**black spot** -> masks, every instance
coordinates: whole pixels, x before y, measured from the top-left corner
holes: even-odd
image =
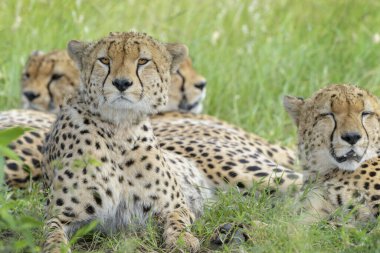
[[[255,176],[260,177],[264,177],[268,176],[268,173],[264,172],[261,172],[254,174]]]
[[[18,169],[18,165],[15,163],[11,163],[7,164],[8,169],[15,171],[19,170]]]
[[[93,197],[97,205],[102,206],[102,199],[99,193],[95,191],[93,193]]]
[[[133,201],[136,202],[140,200],[140,197],[134,194],[133,197]]]
[[[56,204],[59,206],[61,206],[65,203],[64,202],[63,200],[59,198],[59,199],[56,200]]]
[[[229,176],[233,178],[237,176],[237,173],[233,171],[230,171],[228,174]]]
[[[33,141],[30,137],[26,136],[24,136],[24,139],[27,143],[32,144],[33,142]]]
[[[243,164],[249,163],[249,161],[245,159],[240,159],[239,162]]]
[[[245,186],[242,182],[238,182],[237,185],[239,188],[245,188]]]
[[[365,182],[363,187],[367,190],[369,189],[369,182]]]
[[[64,174],[68,176],[67,177],[71,179],[71,177],[72,179],[74,175],[75,174],[68,170],[65,170]]]
[[[257,171],[261,170],[261,168],[257,166],[251,166],[247,167],[247,170],[250,171]]]
[[[91,215],[95,213],[95,210],[93,206],[89,204],[87,205],[86,206],[85,210],[87,214]]]
[[[375,177],[376,176],[376,172],[373,172],[373,171],[369,173],[370,178],[371,177]]]
[[[380,184],[375,184],[374,186],[375,190],[380,190]]]
[[[79,200],[77,198],[73,197],[72,196],[71,201],[74,202],[72,203],[79,204]]]
[[[222,166],[222,169],[226,171],[233,169],[229,166]]]
[[[149,206],[143,205],[143,212],[146,213],[150,211],[152,207],[151,206],[150,204]]]
[[[133,165],[135,161],[131,159],[127,161],[125,165],[128,167],[132,166]]]
[[[380,195],[373,195],[371,198],[372,201],[376,201],[380,199]]]
[[[106,191],[107,196],[112,197],[112,192],[108,187]]]

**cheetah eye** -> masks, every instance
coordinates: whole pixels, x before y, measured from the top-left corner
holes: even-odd
[[[61,74],[53,74],[51,78],[51,80],[56,80],[60,79],[63,75]]]
[[[105,65],[109,65],[110,63],[110,59],[106,57],[101,57],[97,59],[101,62],[101,63]]]
[[[140,58],[138,61],[138,65],[143,65],[147,64],[150,60],[145,58]]]
[[[29,79],[30,75],[29,73],[24,73],[23,76],[24,81],[25,79]]]
[[[333,116],[333,113],[329,112],[327,113],[322,113],[319,115],[320,117]]]
[[[367,111],[363,111],[362,114],[363,118],[365,116],[373,115],[374,113],[375,112]]]

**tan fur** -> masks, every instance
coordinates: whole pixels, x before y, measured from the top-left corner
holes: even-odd
[[[47,111],[56,113],[66,97],[72,94],[79,86],[79,73],[78,69],[70,58],[66,51],[60,50],[47,53],[38,52],[30,55],[22,75],[23,105],[25,109],[33,109],[43,111]],[[169,90],[169,100],[167,105],[161,111],[190,111],[196,113],[200,113],[203,107],[202,103],[206,95],[205,78],[196,72],[191,63],[191,60],[188,56],[176,72],[172,73],[171,84]],[[28,92],[30,99],[27,98]]]
[[[298,128],[299,156],[304,171],[306,183],[311,182],[311,190],[305,203],[312,216],[311,220],[316,220],[330,216],[340,207],[347,211],[358,208],[354,215],[354,220],[360,222],[367,221],[374,216],[378,216],[380,196],[380,162],[377,154],[380,147],[379,139],[380,123],[379,125],[380,107],[378,99],[367,91],[354,86],[346,85],[332,85],[317,92],[310,98],[305,100],[293,97],[286,97],[284,101],[285,107],[296,123]],[[347,134],[352,137],[347,139]]]
[[[47,231],[44,252],[60,252],[61,245],[67,244],[68,239],[75,230],[92,220],[100,220],[99,228],[109,233],[135,225],[143,225],[150,216],[158,216],[164,224],[164,236],[166,247],[170,249],[177,247],[177,239],[182,238],[188,251],[194,252],[199,249],[199,240],[185,230],[193,222],[195,215],[202,212],[203,203],[209,196],[207,179],[195,173],[196,167],[189,161],[179,156],[160,149],[152,130],[148,115],[156,112],[167,102],[167,91],[170,81],[170,72],[175,72],[186,54],[186,47],[179,44],[162,44],[144,34],[130,32],[114,34],[93,43],[71,41],[68,46],[70,55],[79,66],[81,73],[81,81],[80,92],[68,101],[60,112],[45,146],[43,167],[46,184],[50,189],[46,227]]]

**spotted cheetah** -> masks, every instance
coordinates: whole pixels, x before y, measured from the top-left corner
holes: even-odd
[[[167,101],[167,93],[170,80],[170,72],[175,72],[188,51],[182,44],[163,44],[144,34],[130,32],[128,33],[113,33],[97,42],[89,43],[74,41],[69,42],[68,49],[71,58],[78,64],[81,74],[81,90],[64,104],[59,114],[45,145],[43,168],[46,186],[51,190],[47,206],[46,239],[43,252],[60,252],[61,247],[68,244],[68,239],[76,229],[93,220],[99,220],[99,230],[111,233],[131,226],[144,224],[150,216],[157,216],[163,223],[164,230],[163,235],[166,247],[170,249],[176,247],[177,240],[181,237],[188,251],[194,252],[199,250],[199,240],[186,230],[197,214],[201,213],[204,200],[211,198],[209,181],[198,173],[194,164],[182,157],[161,149],[156,141],[148,115],[156,113]]]
[[[74,93],[79,86],[79,71],[65,50],[57,50],[51,52],[45,53],[41,51],[35,51],[29,57],[22,73],[21,82],[23,94],[22,99],[24,108],[57,113],[66,96]],[[202,103],[206,95],[206,79],[193,68],[190,57],[187,57],[181,64],[179,68],[176,72],[171,74],[171,83],[169,91],[169,100],[166,106],[161,109],[162,112],[171,111],[178,111],[200,113],[203,107]]]
[[[169,112],[159,114],[151,118],[152,126],[160,146],[164,149],[186,157],[196,163],[198,169],[217,185],[219,178],[224,178],[222,185],[228,185],[233,182],[242,189],[251,186],[251,182],[245,183],[246,177],[241,182],[238,175],[252,174],[254,182],[261,182],[263,186],[279,187],[280,190],[286,191],[292,185],[302,185],[302,175],[290,169],[293,163],[292,153],[280,146],[269,143],[262,138],[253,134],[248,133],[237,127],[207,115],[200,115],[188,113]],[[51,126],[56,118],[54,114],[27,110],[13,110],[0,113],[0,129],[11,127],[16,125],[34,128],[10,144],[10,148],[22,159],[21,163],[6,157],[5,180],[9,186],[23,188],[27,186],[31,177],[35,180],[40,180],[41,174],[42,146]]]
[[[353,224],[361,224],[379,215],[380,192],[380,174],[379,137],[380,127],[379,123],[380,107],[378,99],[367,91],[354,86],[346,85],[333,85],[316,92],[311,98],[305,99],[288,96],[284,97],[284,106],[298,127],[298,142],[299,156],[304,174],[305,184],[305,189],[310,190],[304,203],[307,210],[307,222],[317,221],[324,218],[331,217],[337,209],[343,209],[344,213],[351,212],[353,215],[351,220]]]

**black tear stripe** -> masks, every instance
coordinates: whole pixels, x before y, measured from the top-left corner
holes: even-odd
[[[40,61],[37,67],[37,73],[39,73],[41,67],[44,61],[42,61],[44,60]]]
[[[88,78],[87,84],[90,84],[90,81],[94,68],[95,65],[97,60],[96,59],[92,66],[90,74]]]
[[[362,116],[361,118],[361,124],[365,132],[368,142],[368,143],[365,150],[363,154],[367,154],[366,153],[368,149],[370,139],[369,138],[368,132],[364,125],[363,118]]]
[[[111,66],[109,64],[108,66],[108,71],[105,78],[104,79],[102,83],[102,85],[101,92],[105,100],[107,100],[107,99],[104,94],[104,86],[107,79],[110,73]],[[109,51],[111,47],[115,42],[116,41],[111,41],[107,49],[107,55],[109,55]]]
[[[184,75],[182,75],[182,74],[178,68],[177,73],[180,77],[182,81],[181,88],[180,86],[180,90],[182,93],[182,97],[180,102],[179,105],[182,103],[186,103],[188,102],[187,99],[185,91],[185,85],[186,79]]]
[[[155,67],[157,72],[159,75],[161,82],[163,82],[163,79],[160,72],[159,71],[157,64],[156,65],[155,61],[152,60],[153,63]]]
[[[54,79],[50,78],[49,82],[48,82],[46,87],[47,87],[49,98],[49,105],[48,103],[49,108],[52,107],[54,107],[54,100],[53,95],[50,88],[51,84],[54,81],[52,80]],[[53,71],[55,65],[55,61],[52,60],[52,64],[50,72],[51,71],[52,73],[52,69]]]
[[[334,122],[334,128],[330,137],[330,153],[332,152],[334,153],[333,157],[335,157],[335,152],[333,146],[333,137],[337,127],[337,123],[334,115],[332,113],[332,117]],[[331,101],[330,108],[332,108],[332,103]]]
[[[141,87],[142,90],[141,91],[139,100],[141,100],[143,96],[144,92],[144,86],[142,81],[140,77],[138,72],[139,68],[138,66],[136,69],[136,76],[138,77]]]

